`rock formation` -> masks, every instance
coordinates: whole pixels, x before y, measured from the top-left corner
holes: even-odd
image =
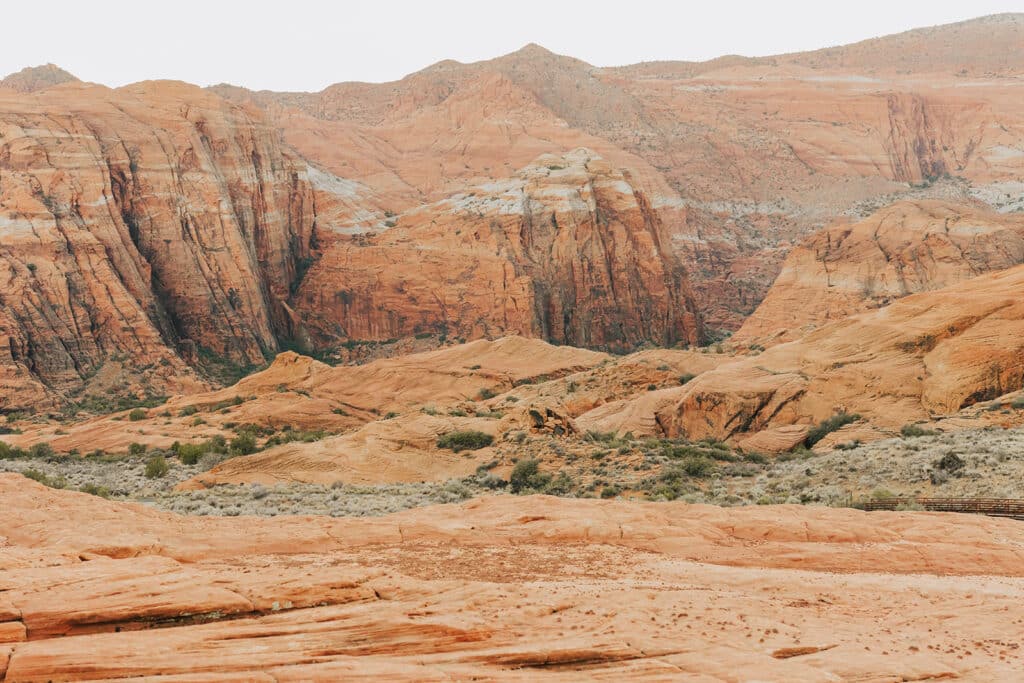
[[[315,241],[315,203],[305,164],[280,145],[276,134],[254,114],[194,87],[175,83],[145,83],[114,91],[97,86],[70,83],[31,94],[0,94],[0,260],[5,264],[0,282],[0,346],[4,372],[39,390],[41,385],[58,394],[80,391],[110,362],[128,361],[130,376],[143,376],[149,390],[166,393],[198,384],[188,365],[244,367],[263,363],[296,328],[287,298],[311,257]],[[0,396],[0,411],[32,406],[33,393],[15,393]]]
[[[1024,388],[1024,303],[1019,295],[1024,282],[1024,265],[947,287],[902,298],[886,307],[835,321],[793,342],[772,347],[763,353],[720,366],[676,391],[676,401],[656,414],[664,433],[695,438],[725,438],[792,424],[813,424],[840,412],[857,413],[879,426],[895,429],[915,420],[955,413],[962,408]]]
[[[323,237],[323,256],[304,279],[294,306],[320,346],[346,339],[378,340],[430,333],[466,338],[514,333],[577,346],[629,350],[647,341],[666,346],[698,343],[702,333],[684,268],[671,251],[669,236],[645,193],[630,184],[628,177],[584,149],[563,156],[543,156],[510,179],[473,188],[445,200],[404,213],[387,222],[379,236]]]
[[[1024,618],[1020,580],[1024,527],[1012,520],[934,513],[866,513],[854,510],[784,506],[738,508],[504,496],[421,509],[376,519],[286,518],[189,518],[41,486],[6,473],[0,481],[6,516],[0,560],[0,680],[23,682],[157,677],[194,680],[505,680],[590,678],[825,681],[889,678],[918,679],[1011,680],[1022,666],[1017,636],[1006,629]]]
[[[1024,215],[991,213],[974,206],[937,201],[898,202],[855,224],[835,226],[812,236],[790,252],[781,272],[763,302],[733,337],[734,342],[767,344],[794,340],[824,323],[885,305],[908,294],[936,290],[987,272],[1002,270],[1024,263]]]
[[[334,173],[372,188],[393,213],[438,200],[484,182],[501,180],[539,155],[586,147],[633,175],[633,185],[643,190],[671,236],[673,249],[688,266],[698,305],[710,328],[735,330],[764,297],[791,244],[843,216],[862,216],[899,198],[979,198],[995,207],[1018,207],[1024,158],[1024,119],[1014,84],[1021,73],[1024,21],[1018,13],[921,30],[821,51],[759,59],[725,58],[704,63],[663,62],[600,69],[534,45],[493,60],[467,65],[446,60],[391,84],[339,83],[319,93],[251,93],[238,88],[216,87],[221,95],[263,107],[299,153]]]

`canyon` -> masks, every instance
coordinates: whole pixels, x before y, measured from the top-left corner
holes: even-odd
[[[768,293],[790,250],[819,229],[840,230],[898,201],[940,201],[1007,214],[1018,208],[1024,159],[1019,83],[1022,15],[999,15],[816,52],[759,59],[725,58],[701,64],[668,62],[602,69],[534,46],[474,65],[444,61],[391,84],[340,83],[317,93],[253,92],[226,84],[205,89],[159,80],[113,89],[81,82],[53,65],[25,70],[0,81],[0,214],[5,262],[2,376],[4,411],[84,405],[123,386],[125,399],[163,396],[236,379],[286,348],[356,360],[368,342],[463,339],[519,334],[566,344],[622,352],[644,345],[700,344],[740,329]],[[928,216],[904,220],[924,231]]]
[[[338,83],[314,94],[152,80],[116,88],[84,82],[54,64],[25,68],[0,83],[0,680],[619,680],[767,681],[1012,680],[1020,677],[1024,530],[1019,520],[922,510],[923,496],[1024,498],[1024,14],[1004,14],[797,54],[597,67],[533,44],[486,62],[443,61],[391,83]],[[897,511],[866,512],[883,500]]]

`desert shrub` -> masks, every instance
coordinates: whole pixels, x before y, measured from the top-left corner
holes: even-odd
[[[605,486],[599,495],[603,499],[608,499],[617,497],[621,493],[621,489],[617,486]]]
[[[465,450],[475,450],[489,446],[493,443],[494,436],[478,431],[468,430],[462,431],[451,432],[440,437],[437,442],[437,447],[449,449],[458,452]]]
[[[230,399],[223,400],[214,404],[210,408],[210,412],[217,412],[231,407],[240,405],[246,401],[240,396],[237,395]]]
[[[518,493],[529,490],[542,490],[551,482],[551,476],[540,471],[540,462],[535,459],[519,461],[513,469],[509,481],[510,486],[513,493]]]
[[[951,473],[961,470],[965,465],[964,460],[957,454],[953,452],[948,452],[944,456],[934,463],[935,467],[940,470]]]
[[[129,444],[128,451],[129,455],[141,455],[145,453],[147,449],[145,445],[143,444],[132,442],[134,443]]]
[[[172,449],[177,455],[182,463],[186,465],[195,465],[203,455],[207,452],[203,444],[190,444],[178,444],[176,448],[172,447]]]
[[[257,452],[257,447],[256,440],[252,433],[245,432],[232,439],[230,443],[230,452],[239,455],[247,455]]]
[[[703,478],[708,476],[713,473],[715,466],[714,461],[709,458],[701,456],[688,456],[681,461],[680,465],[682,471],[690,477]]]
[[[743,454],[743,460],[753,463],[760,464],[765,464],[768,462],[768,458],[762,454],[758,452],[749,452]]]
[[[498,395],[498,394],[494,389],[488,388],[483,388],[478,392],[477,397],[478,400],[488,400]]]
[[[692,373],[685,373],[679,376],[678,381],[680,385],[684,385],[688,383],[696,377],[696,375]]]
[[[569,494],[575,487],[575,483],[567,473],[563,471],[558,473],[554,478],[549,478],[548,483],[544,485],[543,492],[552,495],[564,496]]]
[[[645,481],[645,486],[651,498],[660,498],[673,501],[689,491],[689,479],[685,471],[680,466],[672,466],[664,469],[656,479]]]
[[[20,472],[23,476],[51,488],[62,489],[66,487],[66,480],[62,477],[51,477],[44,473],[38,470],[30,468]]]
[[[912,438],[935,435],[937,433],[933,430],[928,430],[914,424],[906,424],[901,429],[901,436],[908,438]]]
[[[153,479],[164,477],[169,472],[169,467],[166,460],[163,455],[154,455],[147,461],[144,474],[146,478]]]
[[[297,430],[289,428],[283,429],[266,440],[264,445],[267,449],[272,446],[288,443],[297,442],[310,443],[324,439],[330,433],[323,430]]]
[[[1011,406],[1015,409],[1024,410],[1024,396],[1015,399],[1011,402]]]
[[[195,415],[198,411],[197,407],[193,405],[190,405],[185,407],[179,412],[179,416],[184,417]]]
[[[146,419],[148,415],[147,411],[141,408],[136,408],[131,410],[128,416],[130,421],[140,421]]]
[[[111,494],[110,490],[106,487],[90,483],[87,483],[80,487],[78,491],[104,498],[109,498]]]
[[[829,434],[838,430],[847,425],[857,421],[862,417],[858,414],[854,414],[842,412],[830,417],[810,429],[805,439],[804,444],[807,448],[811,448]]]
[[[48,443],[40,442],[31,446],[28,451],[29,457],[42,459],[54,457],[55,453],[52,447]]]

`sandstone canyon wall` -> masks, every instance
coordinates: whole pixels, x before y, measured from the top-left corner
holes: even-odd
[[[296,297],[295,306],[321,346],[345,339],[384,339],[434,333],[466,338],[516,333],[576,346],[628,350],[648,341],[665,346],[699,343],[702,331],[684,267],[671,251],[668,234],[645,194],[630,183],[629,177],[586,149],[559,156],[545,155],[509,179],[473,187],[450,198],[397,215],[394,226],[375,236],[338,237],[308,274]]]
[[[80,389],[112,359],[118,359],[154,391],[171,390],[192,376],[186,365],[213,359],[238,366],[261,364],[295,328],[287,297],[315,245],[315,204],[304,163],[280,145],[277,134],[253,115],[195,87],[174,83],[145,83],[115,91],[97,86],[70,83],[29,95],[0,90],[0,293],[0,359],[6,376],[19,378],[28,391],[4,391],[0,409],[20,409],[45,387],[59,392]]]

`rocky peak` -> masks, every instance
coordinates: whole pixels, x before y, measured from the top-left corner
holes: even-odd
[[[29,93],[65,83],[80,81],[77,77],[54,64],[49,63],[44,65],[32,67],[27,67],[0,80],[0,87],[6,87],[22,93]]]

